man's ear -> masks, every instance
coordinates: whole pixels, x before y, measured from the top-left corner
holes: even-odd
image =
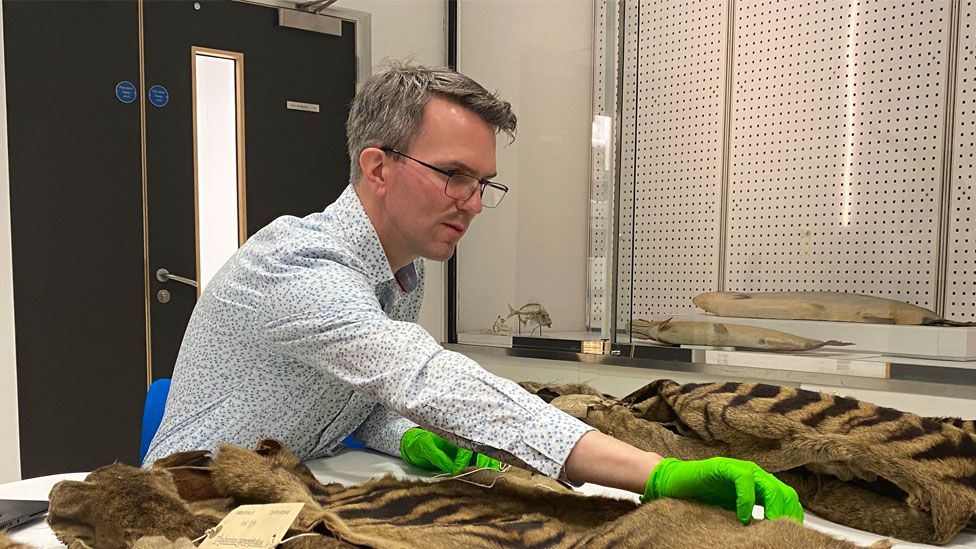
[[[386,161],[388,157],[381,149],[373,147],[367,147],[361,151],[359,158],[359,163],[363,179],[375,193],[381,194],[386,191],[387,177],[386,167],[390,164]]]

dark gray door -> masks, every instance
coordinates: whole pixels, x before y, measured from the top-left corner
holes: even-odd
[[[355,28],[345,22],[341,38],[277,26],[277,9],[229,1],[201,2],[198,10],[192,1],[152,1],[144,3],[145,81],[140,84],[138,2],[51,2],[3,1],[6,74],[21,461],[24,478],[60,472],[89,470],[112,461],[136,463],[147,378],[169,377],[195,297],[192,288],[159,283],[153,275],[160,265],[177,274],[195,276],[194,180],[190,72],[191,46],[243,52],[245,59],[247,215],[249,235],[281,214],[304,215],[334,201],[349,178],[343,124],[355,87]],[[141,122],[140,108],[149,87],[157,84],[167,87],[170,101],[162,108],[145,103],[149,273],[144,269]],[[285,110],[286,99],[320,104],[319,114]],[[116,86],[126,80],[136,87],[136,99],[129,104],[116,97]],[[154,295],[163,287],[173,293],[169,304],[159,304]],[[151,340],[152,372],[147,372],[147,340]],[[151,337],[147,337],[147,305],[151,316]]]
[[[349,105],[355,93],[355,24],[345,21],[341,37],[279,26],[277,9],[237,2],[201,2],[198,10],[193,2],[145,1],[146,86],[163,85],[169,92],[169,103],[163,108],[147,106],[150,271],[160,268],[196,280],[195,224],[191,70],[191,48],[195,46],[244,54],[246,205],[248,235],[282,214],[303,215],[321,209],[336,199],[349,180],[344,125]],[[170,377],[182,337],[197,295],[194,287],[151,279],[152,369],[154,378]],[[319,113],[285,109],[288,99],[319,105]],[[155,296],[163,288],[172,294],[168,303],[161,303]]]

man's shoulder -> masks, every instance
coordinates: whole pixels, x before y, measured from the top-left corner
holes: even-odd
[[[362,252],[342,230],[333,226],[330,220],[321,212],[304,217],[284,216],[275,220],[252,237],[240,252],[239,265],[249,277],[256,273],[260,279],[277,284],[306,284],[310,278],[319,279],[324,282],[338,278],[368,278],[368,261]]]
[[[284,274],[293,282],[305,281],[309,277],[362,277],[368,281],[375,279],[385,266],[388,271],[385,255],[368,219],[349,208],[348,200],[338,200],[323,210],[300,217],[289,215],[279,217],[257,232],[245,245],[240,258],[249,271]],[[279,279],[277,283],[286,282]]]
[[[318,250],[349,249],[351,239],[338,216],[326,209],[325,211],[314,212],[302,217],[286,215],[277,218],[256,233],[254,237],[262,237],[261,242],[267,252],[293,252],[297,250]]]

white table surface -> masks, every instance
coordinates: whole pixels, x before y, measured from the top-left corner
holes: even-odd
[[[309,461],[307,465],[318,480],[324,483],[339,482],[345,485],[354,485],[372,478],[379,478],[389,473],[398,478],[409,479],[429,477],[431,473],[412,467],[401,460],[370,451],[357,449],[344,452],[336,456]],[[0,485],[0,499],[45,499],[53,486],[63,480],[83,480],[88,473],[70,473],[34,478]],[[13,540],[41,549],[65,547],[56,538],[46,522],[37,521],[14,529],[9,532]],[[808,513],[805,518],[805,524],[809,527],[863,545],[868,545],[884,537],[836,524]],[[587,484],[577,490],[586,495],[601,495],[637,501],[637,496],[628,492]],[[953,543],[943,546],[954,548],[967,547],[976,548],[976,532],[966,531],[957,536]],[[912,543],[895,540],[895,547],[901,548],[937,546]],[[756,519],[762,516],[762,509],[757,507],[755,511]]]

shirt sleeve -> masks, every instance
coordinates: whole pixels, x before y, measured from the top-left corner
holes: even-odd
[[[370,448],[394,457],[401,457],[400,448],[400,442],[405,432],[410,428],[419,427],[416,423],[382,406],[376,406],[364,423],[353,433],[353,438],[363,443]]]
[[[562,466],[576,443],[591,427],[547,404],[511,381],[495,376],[464,355],[443,349],[422,327],[414,323],[392,320],[384,313],[367,277],[351,268],[332,262],[317,269],[313,278],[307,279],[300,273],[269,289],[263,331],[271,345],[282,353],[337,378],[395,413],[464,447],[556,478],[565,478]],[[325,276],[334,290],[313,299],[304,298],[298,290],[308,284],[320,284]]]

